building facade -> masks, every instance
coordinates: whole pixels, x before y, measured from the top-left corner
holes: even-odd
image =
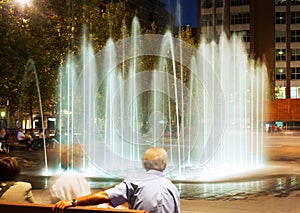
[[[276,23],[275,28],[276,44],[275,46],[276,50],[275,83],[276,87],[279,91],[278,98],[292,98],[290,99],[300,98],[300,0],[275,0]]]
[[[158,0],[128,0],[127,6],[129,10],[134,10],[138,11],[138,15],[141,26],[142,26],[146,28],[150,28],[153,21],[156,25],[158,30],[162,33],[163,33],[168,29],[172,31],[174,30],[175,26],[175,17],[170,12],[166,10],[166,5]]]
[[[244,43],[250,58],[257,59],[264,59],[268,70],[271,88],[274,92],[275,101],[271,101],[266,115],[266,119],[271,122],[293,122],[293,124],[300,121],[300,90],[300,0],[202,0],[198,0],[198,29],[197,34],[198,38],[204,37],[208,40],[213,39],[217,41],[221,32],[225,32],[229,37],[234,32],[242,34]],[[293,102],[288,99],[295,99]]]
[[[167,29],[173,32],[175,28],[175,19],[174,15],[169,12],[166,8],[166,5],[159,0],[125,0],[127,1],[121,0],[106,0],[106,2],[125,2],[126,7],[128,11],[136,11],[141,27],[145,28],[146,29],[150,29],[151,27],[151,23],[154,22],[159,32],[164,33]]]
[[[274,8],[275,4],[274,0],[266,0],[262,1],[256,0],[198,0],[198,38],[205,37],[207,41],[212,40],[218,41],[218,38],[222,32],[226,33],[229,38],[232,33],[243,35],[243,40],[250,57],[254,59],[264,59],[267,67],[270,79],[270,85],[274,88],[275,84],[274,80],[275,76],[275,19],[275,11],[271,9],[266,11],[266,8]]]

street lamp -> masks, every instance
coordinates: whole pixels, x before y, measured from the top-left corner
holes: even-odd
[[[1,114],[1,118],[4,118],[6,116],[6,112],[5,111],[1,111],[0,116]]]

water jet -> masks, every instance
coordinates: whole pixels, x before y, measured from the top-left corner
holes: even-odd
[[[169,31],[163,35],[154,34],[138,34],[138,21],[133,20],[134,29],[131,37],[116,41],[108,40],[104,49],[95,54],[90,42],[84,42],[82,46],[82,59],[69,55],[60,71],[59,95],[60,99],[58,107],[59,117],[58,127],[62,135],[61,145],[68,146],[68,157],[71,163],[70,170],[75,166],[71,164],[74,158],[73,151],[74,142],[80,144],[84,154],[81,170],[90,177],[114,177],[123,178],[143,172],[141,164],[141,155],[148,146],[162,146],[168,151],[169,163],[165,174],[173,180],[209,180],[261,168],[264,163],[262,147],[263,139],[263,121],[266,81],[266,70],[263,64],[250,60],[239,36],[233,35],[230,41],[223,33],[218,43],[202,41],[199,47],[192,46],[179,39],[174,38]],[[155,68],[150,70],[140,70],[139,63],[147,57],[155,57],[157,60]],[[189,69],[189,80],[183,79],[182,69]],[[148,124],[147,132],[141,132],[142,124]],[[148,105],[143,105],[141,101],[147,98]],[[126,70],[122,70],[123,64],[127,65]]]

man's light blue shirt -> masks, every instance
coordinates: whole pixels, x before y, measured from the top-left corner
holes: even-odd
[[[170,180],[165,177],[162,172],[154,170],[150,170],[142,176],[134,179],[121,181],[121,183],[112,188],[106,190],[106,192],[110,198],[111,204],[115,207],[128,201],[129,208],[132,209],[146,210],[152,213],[180,213],[180,196],[178,190],[174,184]]]

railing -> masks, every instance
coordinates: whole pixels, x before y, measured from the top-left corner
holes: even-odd
[[[9,213],[17,212],[28,213],[26,212],[35,213],[54,213],[56,212],[52,210],[53,204],[40,204],[22,203],[2,202],[0,202],[0,212],[4,212]],[[125,209],[105,208],[101,208],[86,206],[78,206],[76,207],[71,207],[64,210],[64,213],[90,213],[94,212],[117,213],[147,213],[147,211],[143,210],[133,210]]]

